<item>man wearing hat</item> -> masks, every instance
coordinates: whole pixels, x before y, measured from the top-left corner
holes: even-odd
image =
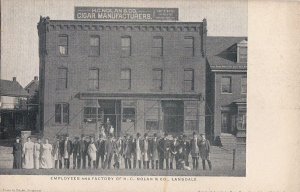
[[[150,143],[150,149],[151,165],[153,170],[155,166],[156,169],[158,169],[159,158],[158,151],[158,141],[159,143],[157,136],[156,132],[155,134],[154,132],[153,138]]]
[[[84,139],[84,135],[81,135],[81,137],[79,141],[78,142],[78,158],[77,167],[80,168],[80,167],[84,169],[86,169],[86,159],[87,153],[86,149],[87,143]],[[82,167],[81,165],[82,162]]]
[[[69,169],[70,167],[70,156],[72,152],[72,143],[69,139],[69,135],[67,134],[66,133],[65,140],[61,142],[60,148],[61,156],[63,157],[64,161],[64,168],[65,168]]]
[[[197,139],[197,135],[194,131],[193,136],[193,138],[190,142],[191,150],[191,154],[193,162],[193,169],[198,169],[198,166],[199,162],[198,164],[200,149],[200,142],[198,138]]]
[[[205,138],[205,134],[201,134],[201,138],[199,150],[200,150],[200,156],[202,160],[203,171],[204,170],[206,169],[205,162],[206,160],[208,163],[210,171],[212,168],[211,162],[209,157],[210,149],[210,145],[209,141]]]
[[[21,169],[22,167],[22,144],[20,142],[20,138],[18,137],[16,137],[16,141],[13,145],[13,169]]]
[[[141,148],[142,144],[142,141],[140,137],[140,133],[137,133],[136,138],[133,142],[133,147],[134,157],[133,168],[136,168],[136,163],[138,162],[139,169],[141,169],[142,162],[141,164],[142,156]]]
[[[79,137],[75,137],[75,141],[73,143],[73,151],[72,149],[73,156],[73,169],[76,169],[76,166],[78,170],[80,168],[80,164],[77,163],[79,163],[81,158],[79,154],[80,154],[79,149]]]
[[[169,165],[170,149],[170,145],[169,141],[167,137],[168,137],[168,135],[166,132],[164,135],[164,138],[161,139],[159,143],[159,147],[161,150],[161,169],[163,169],[163,162],[165,161],[166,168],[167,170],[169,169]]]

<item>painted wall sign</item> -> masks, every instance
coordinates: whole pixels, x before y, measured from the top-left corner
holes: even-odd
[[[88,20],[117,20],[150,21],[177,21],[178,19],[178,8],[138,8],[116,7],[75,7],[75,19]]]

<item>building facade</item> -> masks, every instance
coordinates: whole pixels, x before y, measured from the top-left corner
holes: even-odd
[[[12,81],[8,80],[0,80],[0,96],[1,100],[0,105],[0,138],[7,139],[16,135],[20,133],[20,131],[27,129],[27,121],[26,117],[27,113],[26,105],[27,99],[29,95],[19,83],[14,76]]]
[[[39,41],[40,71],[40,120],[41,128],[46,136],[52,136],[59,134],[68,133],[72,136],[83,134],[98,134],[100,126],[108,121],[115,129],[115,135],[142,133],[167,132],[171,134],[190,134],[194,132],[205,133],[206,83],[206,70],[205,45],[207,33],[206,26],[206,19],[201,22],[124,22],[53,20],[41,17],[38,27]]]
[[[246,143],[246,111],[247,79],[247,39],[244,37],[207,37],[207,70],[207,108],[206,112],[207,114],[207,123],[206,132],[213,139],[220,137],[222,142],[235,142],[235,140],[240,143]]]

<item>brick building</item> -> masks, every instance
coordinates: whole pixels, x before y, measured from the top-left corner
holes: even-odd
[[[100,125],[109,121],[113,126],[117,135],[128,133],[133,134],[137,132],[146,133],[162,132],[166,131],[171,134],[185,133],[189,135],[193,132],[205,133],[206,62],[205,53],[205,44],[207,36],[206,21],[200,22],[133,22],[54,20],[41,17],[38,27],[39,41],[40,71],[40,102],[41,128],[46,136],[54,136],[55,134],[68,133],[72,136],[82,134],[93,134],[98,132]]]
[[[206,84],[207,88],[207,108],[206,113],[208,118],[207,119],[206,133],[213,138],[220,137],[223,143],[231,143],[240,142],[244,143],[246,140],[246,105],[247,83],[247,39],[244,37],[207,37],[207,65],[208,63],[207,72],[207,80]]]

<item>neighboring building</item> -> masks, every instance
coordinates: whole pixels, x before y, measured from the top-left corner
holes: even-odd
[[[1,128],[0,129],[3,137],[3,134],[14,135],[20,131],[26,129],[26,113],[27,115],[26,102],[27,98],[29,95],[17,81],[15,77],[13,77],[13,81],[5,80],[0,80],[0,98],[1,96],[0,113],[1,117],[0,118],[0,124]]]
[[[25,88],[29,95],[29,97],[27,101],[27,106],[28,112],[27,114],[28,122],[27,126],[33,131],[35,131],[39,132],[39,112],[39,83],[38,76],[35,76],[34,78]]]
[[[34,79],[24,88],[28,93],[30,97],[32,97],[38,92],[39,88],[39,83],[38,76],[34,76]]]
[[[201,22],[126,22],[92,21],[52,20],[41,17],[38,27],[39,41],[40,71],[40,100],[41,128],[46,136],[51,136],[67,132],[72,136],[84,133],[89,134],[99,132],[99,126],[109,120],[116,130],[117,135],[127,134],[163,132],[165,131],[171,134],[185,134],[190,135],[194,132],[205,133],[206,61],[205,57],[206,27],[206,19]]]
[[[247,83],[247,39],[244,37],[207,37],[207,62],[208,66],[207,77],[207,112],[207,127],[206,132],[213,139],[220,137],[222,142],[234,142],[236,136],[236,142],[245,143],[246,139],[246,105]]]

